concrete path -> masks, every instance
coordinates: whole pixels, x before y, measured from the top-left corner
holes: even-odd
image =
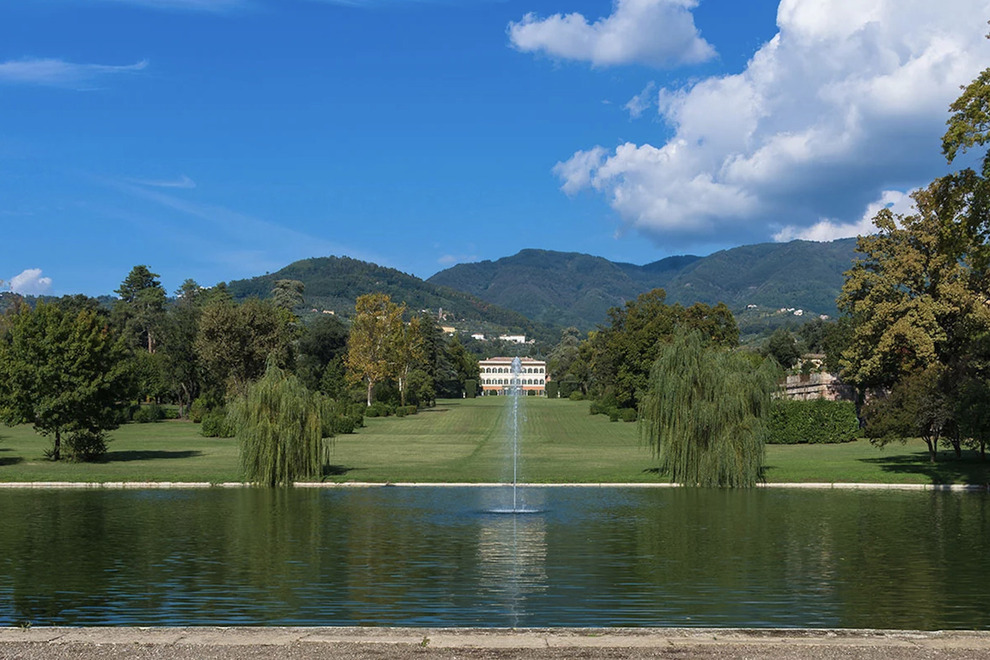
[[[197,658],[277,658],[291,660],[338,658],[345,660],[490,658],[531,659],[586,658],[630,659],[663,658],[686,660],[713,658],[724,660],[767,658],[771,660],[861,658],[866,660],[895,659],[985,660],[990,658],[990,632],[932,632],[864,630],[639,629],[431,629],[409,628],[228,628],[206,627],[176,628],[37,628],[0,628],[0,658],[24,660],[46,659],[101,660],[120,657],[147,659],[182,660]]]

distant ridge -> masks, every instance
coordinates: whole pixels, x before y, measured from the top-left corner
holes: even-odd
[[[849,238],[826,243],[805,241],[748,245],[720,251],[705,257],[687,255],[670,257],[640,266],[579,253],[524,249],[515,255],[496,260],[457,265],[433,275],[426,282],[463,291],[498,305],[520,312],[534,321],[590,329],[605,319],[607,310],[654,288],[661,287],[667,291],[668,301],[684,304],[725,302],[733,311],[740,311],[751,305],[772,308],[800,308],[810,313],[835,315],[835,300],[842,286],[844,272],[851,267],[857,239]]]
[[[268,296],[277,280],[288,279],[301,281],[305,284],[304,298],[306,306],[321,311],[326,310],[348,317],[353,311],[357,296],[375,292],[387,293],[395,302],[405,303],[414,314],[423,309],[438,311],[442,308],[452,321],[469,321],[480,327],[496,328],[531,335],[538,333],[541,329],[519,312],[503,308],[486,300],[415,277],[394,269],[347,257],[330,256],[300,260],[292,263],[276,272],[248,279],[232,281],[227,285],[234,298],[240,300],[253,296],[264,298]]]

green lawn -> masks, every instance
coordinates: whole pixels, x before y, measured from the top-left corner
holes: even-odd
[[[505,399],[493,397],[470,400],[441,401],[437,407],[406,418],[372,418],[358,433],[337,438],[329,478],[338,481],[405,482],[490,482],[511,479],[509,416]],[[0,428],[0,481],[196,481],[217,482],[241,480],[234,439],[208,439],[198,435],[198,426],[185,422],[165,422],[156,424],[128,425],[111,434],[110,451],[104,460],[94,464],[52,463],[43,457],[49,441],[34,434],[30,427]],[[649,449],[640,442],[637,424],[610,422],[605,416],[588,414],[588,403],[528,398],[521,401],[520,481],[550,483],[575,482],[655,482],[664,478],[655,471],[656,461]],[[865,441],[836,445],[769,446],[767,450],[767,480],[779,482],[990,483],[990,467],[969,454],[960,462],[944,452],[935,466],[929,465],[924,445],[916,440],[879,449]]]
[[[205,438],[199,435],[199,426],[188,422],[170,421],[151,424],[128,424],[111,433],[108,453],[100,462],[90,463],[53,462],[45,458],[44,451],[51,446],[51,441],[34,433],[30,426],[0,427],[0,481],[65,481],[88,482],[123,481],[194,481],[217,482],[241,480],[236,440]]]

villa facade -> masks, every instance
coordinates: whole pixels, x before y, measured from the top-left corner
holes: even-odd
[[[495,357],[484,360],[478,362],[480,377],[481,395],[498,395],[508,393],[512,383],[512,363],[515,358],[511,357]],[[546,391],[546,362],[529,358],[520,358],[520,387],[526,394],[533,393],[538,396],[544,396]]]

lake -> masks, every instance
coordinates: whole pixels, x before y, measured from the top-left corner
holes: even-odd
[[[541,513],[503,516],[487,512],[506,503],[503,489],[439,487],[378,489],[36,490],[0,491],[0,625],[327,625],[524,627],[587,626],[871,627],[907,629],[990,629],[990,594],[985,579],[990,547],[990,498],[986,493],[608,488],[530,488],[523,491],[525,505]]]

